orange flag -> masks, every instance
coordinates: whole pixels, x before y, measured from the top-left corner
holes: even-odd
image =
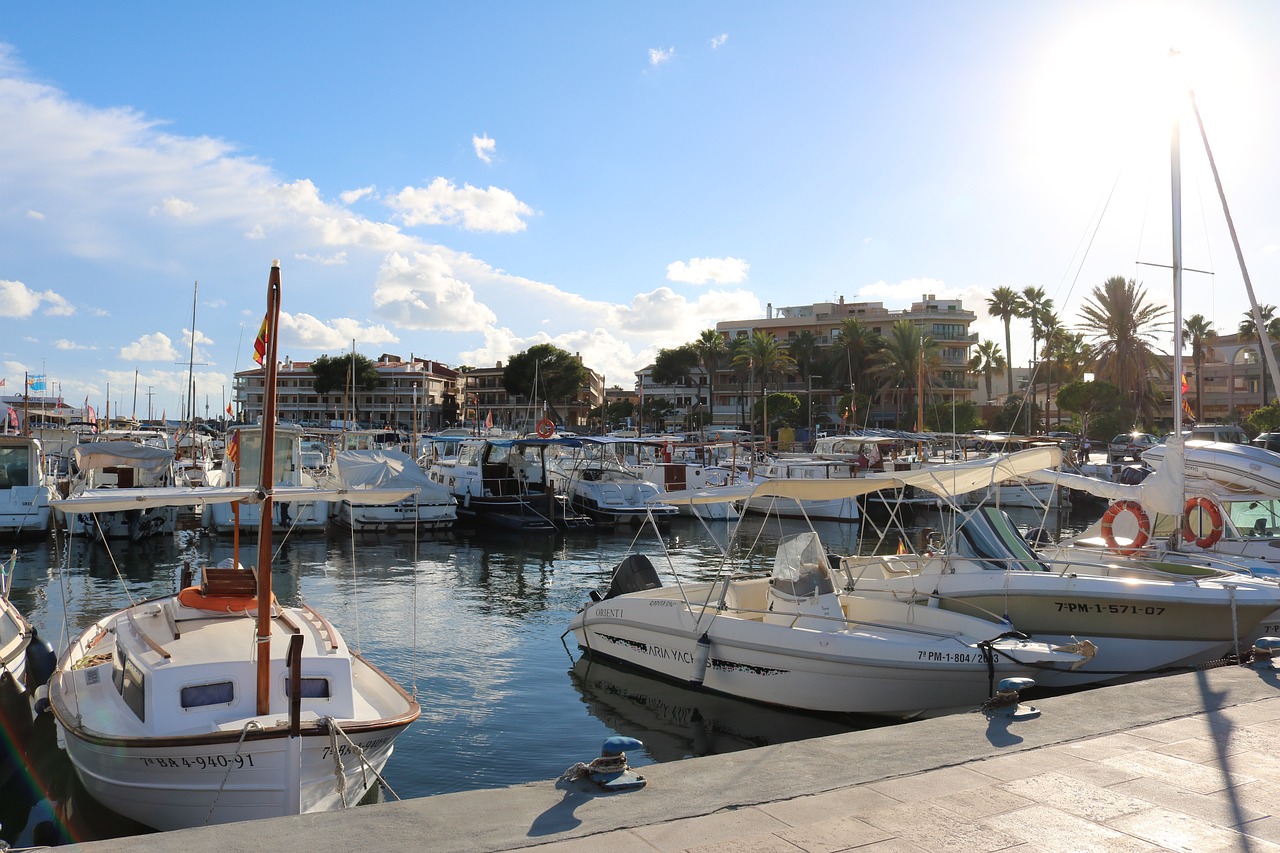
[[[268,318],[264,316],[259,332],[254,344],[254,359],[259,365],[263,364],[267,349]]]

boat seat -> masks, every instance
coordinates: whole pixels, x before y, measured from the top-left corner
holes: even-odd
[[[882,556],[880,560],[882,570],[884,577],[889,578],[898,576],[909,575],[913,573],[912,567],[894,556]]]
[[[216,596],[257,595],[257,578],[256,569],[217,567],[206,566],[203,570],[203,580],[201,586],[201,593],[206,596]]]
[[[726,610],[735,610],[759,613],[767,610],[768,606],[767,596],[768,584],[759,580],[729,582],[724,598],[724,602]]]

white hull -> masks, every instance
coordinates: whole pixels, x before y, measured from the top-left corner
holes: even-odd
[[[136,510],[94,513],[74,511],[74,505],[64,507],[66,524],[73,537],[82,537],[116,539],[136,541],[157,536],[172,535],[177,528],[178,507],[153,507],[143,510]]]
[[[335,520],[344,526],[359,531],[407,531],[415,529],[425,531],[451,529],[457,518],[457,503],[451,499],[444,502],[416,503],[410,500],[393,505],[353,505],[347,501],[335,501]]]
[[[762,500],[757,498],[744,504],[744,511],[755,514],[772,515],[784,518],[807,519],[816,521],[855,522],[859,521],[861,516],[859,506],[854,498],[844,498],[829,500],[803,500],[799,501],[783,498],[772,500]]]
[[[49,489],[43,486],[16,486],[0,490],[0,534],[35,534],[48,531],[51,518],[51,511],[49,503]]]
[[[883,597],[840,596],[833,610],[840,624],[808,629],[811,617],[782,616],[766,609],[768,578],[732,583],[728,610],[716,611],[720,585],[686,584],[684,590],[690,601],[711,601],[710,607],[686,606],[678,588],[664,588],[614,597],[586,606],[570,624],[580,648],[675,679],[698,682],[707,689],[755,701],[813,711],[852,712],[901,717],[978,707],[992,694],[991,665],[997,679],[1013,676],[1038,677],[1034,663],[1060,664],[1069,658],[1041,644],[1001,639],[996,645],[1015,660],[1000,654],[992,666],[979,642],[999,636],[1006,626],[919,604],[910,604]],[[705,668],[699,670],[698,637],[705,633],[711,642]]]
[[[330,502],[326,500],[307,501],[301,500],[290,502],[278,501],[273,504],[272,529],[273,533],[323,533],[327,528],[327,523],[330,512]],[[202,524],[216,533],[232,533],[235,528],[235,512],[231,503],[206,505]],[[259,504],[239,503],[239,526],[242,531],[247,530],[258,531],[260,518]]]
[[[232,741],[214,744],[195,742],[183,745],[181,737],[155,747],[93,742],[59,729],[68,754],[85,789],[102,805],[135,821],[162,831],[292,814],[335,810],[356,805],[376,781],[372,771],[363,768],[345,739],[338,742],[343,784],[339,791],[332,741],[325,733],[314,733],[295,742],[279,734],[266,740]],[[369,767],[380,774],[391,755],[394,738],[405,726],[353,735],[350,740],[363,751]],[[300,801],[295,805],[283,784],[290,761],[301,761]]]

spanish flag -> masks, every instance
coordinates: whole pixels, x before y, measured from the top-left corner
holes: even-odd
[[[1181,377],[1181,392],[1185,395],[1188,391],[1188,384],[1187,379],[1184,372]]]
[[[240,430],[233,432],[226,448],[226,456],[234,465],[238,465],[239,457],[239,448]]]
[[[228,403],[226,407],[226,413],[229,417],[233,415],[233,411],[232,404]]]
[[[261,326],[254,344],[254,361],[261,365],[263,365],[267,349],[268,318],[264,316]]]
[[[897,555],[905,555],[909,553],[906,546],[904,540],[900,537],[896,552]]]

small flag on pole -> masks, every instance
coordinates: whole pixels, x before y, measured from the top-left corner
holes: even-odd
[[[904,540],[900,537],[896,552],[897,555],[906,555],[908,552]]]
[[[487,414],[485,421],[485,425],[486,429],[492,429],[493,425],[493,417],[491,409]]]
[[[264,316],[259,332],[254,344],[254,361],[263,366],[267,348],[268,319]]]
[[[6,385],[6,381],[4,378],[0,378],[0,387],[4,387]]]
[[[47,387],[44,374],[30,375],[27,380],[27,386],[32,391],[45,391]]]
[[[226,407],[226,413],[229,417],[233,415],[232,405],[229,402]]]
[[[1187,379],[1184,372],[1181,376],[1181,392],[1185,395],[1188,391],[1188,384]]]
[[[239,445],[240,433],[237,429],[232,435],[227,445],[226,452],[226,456],[234,465],[238,465],[239,455]]]

